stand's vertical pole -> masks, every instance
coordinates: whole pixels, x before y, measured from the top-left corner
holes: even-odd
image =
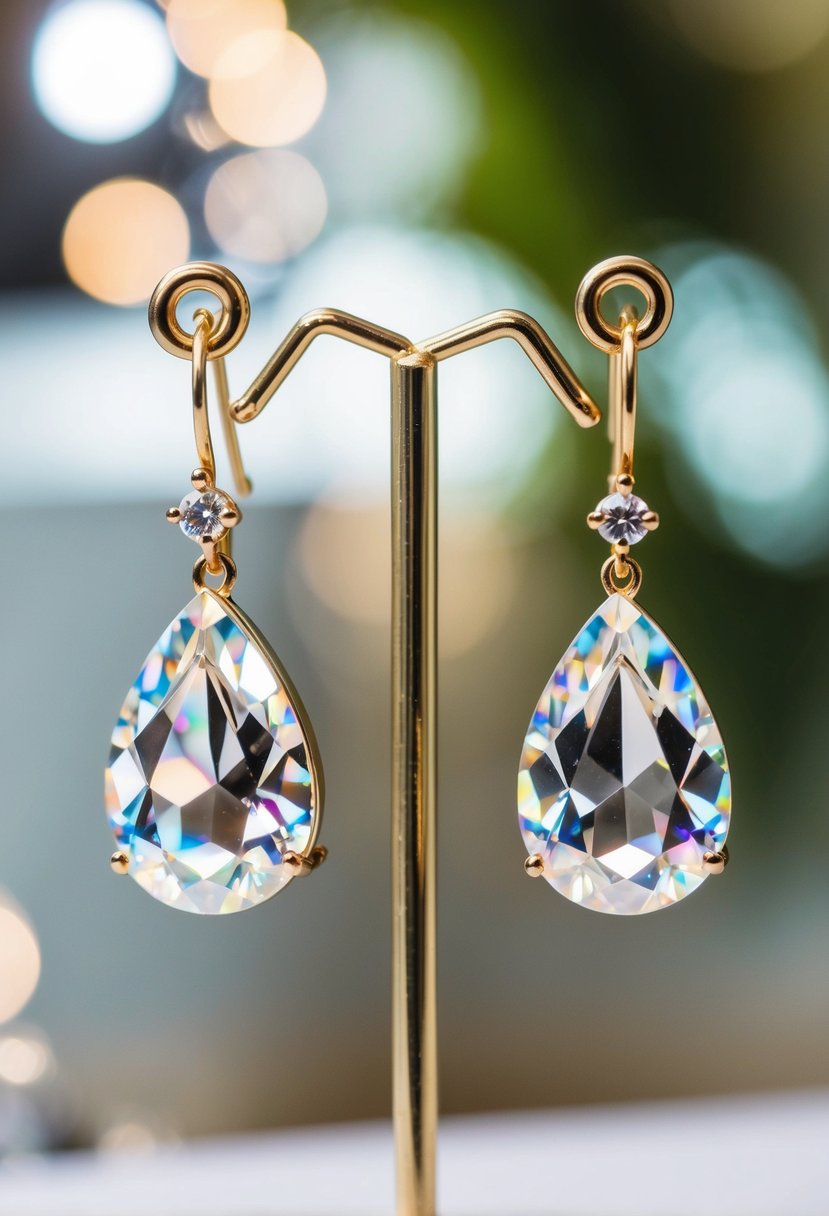
[[[436,363],[430,355],[416,352],[397,356],[391,360],[392,392],[392,654],[393,726],[392,781],[393,987],[393,1097],[397,1176],[397,1216],[434,1216],[437,1124],[436,932],[435,902],[436,760],[437,471]]]

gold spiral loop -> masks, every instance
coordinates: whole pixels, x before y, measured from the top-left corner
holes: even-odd
[[[153,335],[165,351],[181,358],[190,358],[193,350],[193,335],[182,328],[177,318],[177,307],[184,296],[195,291],[207,291],[218,300],[221,307],[218,317],[213,316],[207,358],[212,359],[224,357],[238,345],[246,331],[250,316],[250,306],[247,294],[242,284],[235,274],[225,267],[210,262],[191,262],[170,271],[159,281],[150,300],[148,311],[149,324]]]
[[[641,588],[643,577],[640,565],[633,558],[613,554],[604,562],[601,572],[601,581],[608,595],[621,594],[632,600]],[[626,573],[628,581],[623,581],[619,574],[620,565]]]
[[[225,598],[229,596],[237,577],[237,566],[227,553],[219,551],[216,556],[221,567],[222,581],[217,587],[210,587],[205,581],[206,575],[210,572],[207,558],[203,556],[196,560],[193,570],[193,583],[196,591],[210,590]]]
[[[646,260],[628,254],[607,259],[593,267],[583,278],[576,296],[576,317],[580,330],[589,341],[607,354],[618,353],[622,339],[622,325],[608,322],[600,308],[605,294],[617,286],[633,287],[645,297],[646,309],[636,326],[635,336],[638,347],[644,349],[654,344],[667,330],[673,311],[673,294],[669,281],[662,271]]]

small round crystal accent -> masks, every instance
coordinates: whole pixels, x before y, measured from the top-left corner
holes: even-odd
[[[643,522],[643,517],[649,510],[648,505],[640,498],[633,494],[626,495],[616,492],[604,498],[597,506],[596,513],[602,513],[606,518],[598,529],[599,536],[611,543],[620,543],[635,544],[645,537],[648,531]]]
[[[229,499],[219,491],[211,489],[202,492],[193,491],[185,496],[178,507],[181,513],[180,526],[185,535],[198,542],[203,539],[219,540],[226,534],[227,528],[221,519],[221,513],[231,506]]]

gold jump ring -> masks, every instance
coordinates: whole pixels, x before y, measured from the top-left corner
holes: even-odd
[[[670,322],[673,310],[673,293],[669,282],[664,273],[647,260],[633,256],[617,256],[606,260],[593,267],[583,278],[576,296],[576,316],[579,327],[584,336],[598,348],[609,354],[619,352],[622,332],[620,325],[608,322],[601,310],[602,298],[613,288],[622,286],[633,287],[646,298],[646,310],[637,324],[635,334],[638,347],[644,349],[654,344],[665,332]]]
[[[210,587],[205,581],[206,574],[210,573],[207,558],[203,556],[196,560],[193,570],[193,581],[196,591],[211,590],[223,597],[229,596],[237,577],[237,569],[236,565],[230,556],[223,552],[218,552],[216,556],[222,568],[223,579],[219,587]]]
[[[215,297],[221,305],[218,321],[214,318],[209,341],[208,359],[223,358],[240,342],[246,331],[250,316],[250,306],[247,294],[238,277],[225,267],[206,262],[191,262],[170,271],[161,279],[154,291],[149,304],[148,315],[151,331],[164,350],[180,358],[191,358],[194,337],[180,326],[176,314],[177,306],[186,294],[196,291],[206,291]]]
[[[634,559],[627,557],[620,558],[616,555],[611,555],[602,566],[601,575],[601,581],[608,595],[619,593],[630,599],[635,597],[642,585],[643,577],[640,565]],[[622,585],[616,574],[616,564],[620,559],[628,571],[628,581]]]

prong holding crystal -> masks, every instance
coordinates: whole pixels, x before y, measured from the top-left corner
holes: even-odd
[[[709,875],[717,875],[722,874],[729,861],[729,854],[727,849],[724,845],[721,850],[714,852],[710,851],[705,853],[703,857],[703,867]]]
[[[172,506],[166,510],[166,518],[169,523],[174,524],[180,524],[182,517],[182,512],[180,506]]]
[[[232,499],[222,491],[211,485],[207,490],[192,490],[182,500],[178,508],[178,522],[186,536],[200,545],[212,572],[218,572],[217,544],[225,538],[230,527],[236,526],[241,520],[241,513]],[[199,471],[194,472],[194,482]]]
[[[194,488],[199,491],[203,491],[212,485],[212,479],[208,471],[201,467],[194,469],[191,475],[191,481]]]
[[[642,540],[655,525],[651,521],[659,519],[641,498],[631,492],[633,477],[629,474],[620,474],[616,481],[620,488],[600,501],[587,518],[588,525],[613,546],[614,556],[626,556],[630,547]]]
[[[315,846],[308,855],[302,854],[292,850],[286,851],[282,857],[282,862],[294,871],[296,877],[304,877],[311,873],[323,863],[327,857],[329,851],[323,846]]]
[[[111,868],[115,874],[124,875],[128,873],[129,865],[129,857],[121,851],[117,851],[111,855],[110,864]]]
[[[655,531],[659,526],[660,521],[658,513],[651,510],[644,512],[641,518],[642,525],[649,532]]]
[[[544,868],[544,859],[540,854],[536,853],[527,857],[524,863],[524,868],[527,875],[533,878],[539,877],[543,874]]]

